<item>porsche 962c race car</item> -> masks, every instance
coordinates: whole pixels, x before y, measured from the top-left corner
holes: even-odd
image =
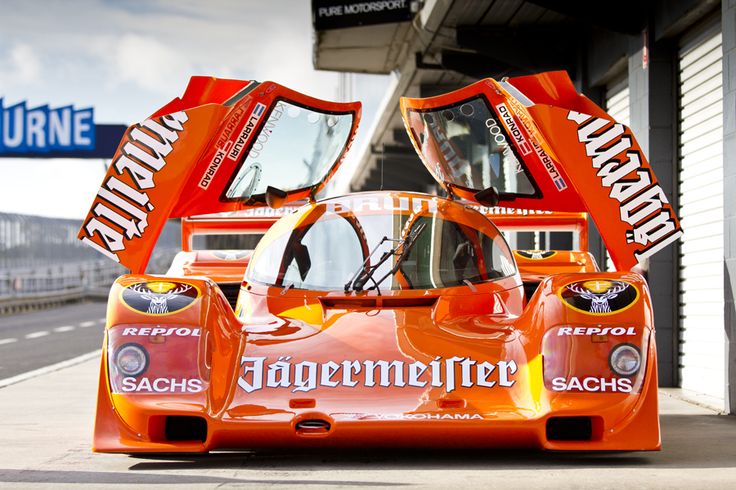
[[[319,200],[315,197],[338,168],[358,126],[360,104],[323,102],[273,83],[193,77],[185,93],[127,131],[79,234],[81,240],[132,271],[116,280],[109,297],[93,445],[100,452],[204,452],[219,449],[334,446],[525,447],[559,450],[659,450],[655,336],[650,295],[644,278],[631,270],[681,235],[678,221],[631,131],[576,91],[565,73],[553,72],[501,81],[486,79],[452,93],[426,99],[402,99],[401,110],[409,136],[421,160],[448,197],[400,191],[366,192]],[[195,231],[247,228],[257,209],[277,209],[301,199],[305,204],[271,223],[251,254],[192,251],[188,243],[166,276],[145,274],[146,263],[167,219],[184,217],[185,243]],[[518,230],[568,230],[573,250],[516,250]],[[601,272],[587,249],[587,213],[595,220],[618,272]]]

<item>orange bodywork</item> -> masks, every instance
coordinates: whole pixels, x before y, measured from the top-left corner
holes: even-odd
[[[99,392],[95,445],[96,451],[193,452],[220,449],[295,446],[533,447],[558,450],[659,449],[656,385],[656,366],[650,301],[646,284],[637,273],[559,273],[545,278],[526,307],[520,274],[475,285],[423,290],[367,291],[363,293],[291,289],[244,283],[238,308],[243,312],[239,320],[211,279],[170,279],[193,286],[199,293],[190,306],[175,313],[159,315],[136,311],[117,301],[110,301],[106,346]],[[624,280],[637,290],[636,302],[620,313],[596,315],[569,308],[557,294],[567,284],[582,280]],[[641,373],[631,378],[631,392],[555,392],[554,378],[586,380],[591,391],[615,380],[606,358],[612,347],[622,343],[634,344],[645,354]],[[161,380],[160,391],[121,393],[105,359],[132,339],[146,348],[150,355],[149,378]],[[586,417],[592,424],[590,438],[584,441],[549,440],[548,420],[553,417]],[[166,437],[166,419],[193,415],[207,422],[205,441],[173,441]],[[383,372],[376,367],[369,380],[365,361],[400,362],[406,369],[400,382],[395,371],[388,370],[390,383],[378,381]],[[161,278],[131,274],[116,281],[110,298],[121,298],[127,286]],[[417,377],[412,387],[409,373],[418,362],[434,371],[439,380]],[[276,386],[276,362],[288,360],[290,386]],[[167,393],[172,383],[181,385],[196,378],[198,393]],[[405,193],[375,193],[367,197],[401,199],[431,197]],[[321,369],[312,386],[306,382],[308,369]],[[313,205],[307,205],[290,218],[296,220],[308,215]],[[467,214],[466,207],[447,201],[446,205]],[[559,334],[564,327],[578,330],[578,334]],[[165,366],[155,365],[159,356],[166,358]],[[478,365],[489,367],[479,379]],[[292,226],[284,219],[273,228]],[[322,427],[299,423],[321,421]],[[616,334],[598,335],[605,328]],[[345,362],[353,369],[346,375]]]
[[[589,210],[600,227],[612,213],[612,203],[591,204],[594,190],[605,201],[600,185],[582,193],[579,182],[593,185],[595,174],[570,179],[571,169],[584,158],[570,149],[574,164],[565,168],[555,160],[568,186],[561,195],[539,176],[549,175],[538,161],[533,172],[544,198],[501,202],[503,209],[478,206],[472,190],[449,186],[453,195],[471,203],[424,194],[390,191],[363,193],[317,201],[312,198],[324,181],[310,189],[287,189],[287,202],[312,196],[308,203],[279,217],[228,215],[184,218],[182,253],[165,277],[137,273],[121,276],[111,289],[99,384],[94,440],[95,452],[164,453],[276,447],[512,447],[557,450],[657,450],[661,447],[657,403],[657,367],[652,304],[645,278],[629,270],[642,248],[624,241],[626,226],[618,224],[608,234],[620,272],[601,272],[587,248]],[[178,197],[163,214],[189,216],[187,206],[198,212],[220,212],[265,205],[268,195],[246,204],[216,200],[233,169],[218,174],[218,190]],[[266,232],[254,252],[224,260],[213,251],[192,251],[193,235],[241,233],[249,231]],[[499,231],[572,231],[577,250],[509,250]],[[439,106],[483,92],[494,104],[508,94],[491,80],[446,97],[402,103],[406,119],[408,106]],[[380,239],[392,268],[389,285],[355,280],[382,256],[374,246]],[[132,238],[120,256],[140,272],[147,259],[148,244],[137,254]],[[350,242],[360,266],[346,285],[339,264]],[[514,110],[528,138],[533,130],[550,131],[531,125],[535,108],[516,105]],[[312,270],[341,276],[331,287],[307,286]],[[560,144],[540,135],[539,145],[550,155],[563,160]],[[240,288],[236,307],[218,284],[236,282]],[[575,99],[572,109],[586,108],[597,117],[607,116],[601,109]],[[289,93],[289,97],[329,110],[329,104]],[[468,261],[477,267],[477,277],[464,273]],[[196,187],[188,172],[178,185]],[[190,162],[200,172],[210,157]],[[358,110],[352,105],[334,105],[333,111]],[[327,237],[311,230],[343,230]],[[420,254],[427,253],[426,269],[420,268]],[[345,150],[324,177],[333,174]],[[373,230],[384,216],[388,225]],[[274,280],[264,280],[273,269]]]

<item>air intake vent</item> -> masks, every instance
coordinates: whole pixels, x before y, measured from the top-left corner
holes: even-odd
[[[234,309],[236,305],[240,289],[240,283],[218,283],[219,287],[227,299],[231,307]]]
[[[409,298],[376,296],[378,297],[368,297],[360,298],[356,297],[336,298],[319,298],[325,308],[345,309],[360,308],[396,308],[419,307],[433,307],[437,300],[437,297],[419,297]]]
[[[298,433],[305,434],[320,434],[329,432],[331,427],[330,423],[325,420],[319,419],[310,419],[306,420],[302,420],[296,424],[296,429]]]
[[[552,417],[547,420],[546,427],[546,436],[549,441],[588,441],[593,439],[593,422],[591,417]]]
[[[165,437],[167,441],[198,441],[205,442],[207,437],[207,424],[204,418],[191,416],[171,416],[166,417],[165,430]]]
[[[524,281],[523,284],[526,300],[529,301],[536,291],[540,283],[541,282],[535,281]]]

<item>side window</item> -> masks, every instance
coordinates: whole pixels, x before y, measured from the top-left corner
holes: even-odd
[[[252,144],[244,161],[224,195],[229,200],[244,200],[256,195],[265,193],[267,186],[273,186],[286,191],[296,190],[314,185],[321,181],[336,161],[343,149],[350,135],[353,122],[353,113],[341,114],[323,113],[282,100],[276,103]],[[260,116],[256,107],[253,114]]]

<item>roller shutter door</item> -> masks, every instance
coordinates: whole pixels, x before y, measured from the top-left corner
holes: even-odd
[[[680,370],[682,388],[713,397],[715,402],[724,399],[725,374],[725,354],[723,270],[723,98],[721,33],[715,29],[682,46],[679,55],[679,85],[680,91],[679,114],[679,192],[680,214],[684,235],[681,248],[679,276],[680,282]]]

